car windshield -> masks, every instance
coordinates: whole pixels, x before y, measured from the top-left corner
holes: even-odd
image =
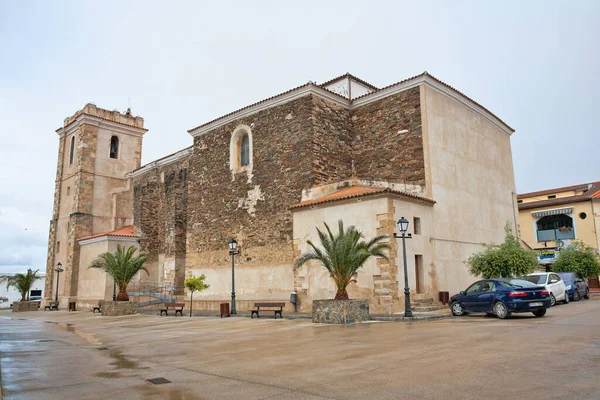
[[[574,279],[574,274],[572,273],[558,273],[558,274],[564,281],[568,282],[572,282]]]
[[[528,280],[520,279],[508,279],[504,281],[507,285],[517,289],[522,288],[534,287],[537,286],[537,285]]]
[[[547,276],[545,275],[531,275],[523,277],[519,278],[519,279],[528,281],[534,284],[538,285],[542,285],[546,283]]]

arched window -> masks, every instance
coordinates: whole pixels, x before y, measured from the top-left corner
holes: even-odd
[[[117,136],[113,136],[111,137],[110,148],[110,158],[116,159],[118,158],[118,154],[119,140]]]
[[[572,218],[564,214],[554,215],[546,216],[537,221],[537,230],[547,230],[565,228],[573,228],[573,222]]]
[[[75,135],[74,134],[71,138],[70,145],[69,159],[69,163],[70,165],[73,164],[74,156],[75,137]]]
[[[246,125],[239,125],[234,131],[231,136],[230,145],[230,169],[235,173],[252,169],[253,161],[253,149],[251,128]]]
[[[245,166],[249,164],[249,138],[247,134],[245,134],[242,139],[241,141],[240,160],[240,164],[241,166]]]

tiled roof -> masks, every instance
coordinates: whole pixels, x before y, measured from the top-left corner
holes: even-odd
[[[95,234],[90,236],[84,237],[77,240],[79,241],[86,240],[105,236],[118,237],[131,237],[135,238],[140,237],[134,233],[134,225],[129,225],[118,229]]]
[[[536,197],[542,195],[547,195],[557,193],[587,189],[589,184],[585,183],[587,184],[582,184],[563,187],[556,188],[533,192],[518,194],[516,198],[520,199],[532,197]]]
[[[193,148],[193,145],[185,148],[172,153],[152,161],[132,171],[133,172],[135,172],[142,169],[147,167],[152,164],[156,163],[169,157],[173,156],[177,154]]]
[[[326,86],[330,84],[340,80],[348,77],[370,88],[375,90],[379,90],[377,87],[353,75],[349,73],[347,73],[325,82],[319,85],[319,86],[324,88]]]
[[[523,210],[541,207],[558,205],[588,201],[594,198],[600,198],[600,181],[588,184],[565,187],[556,189],[549,191],[544,191],[528,193],[529,194],[518,195],[518,199],[523,197],[521,196],[532,197],[536,195],[542,195],[552,193],[563,192],[571,190],[578,190],[587,189],[583,194],[578,195],[549,199],[518,204],[518,209]]]
[[[470,101],[494,117],[514,133],[514,129],[507,124],[489,110],[471,98],[467,96],[453,87],[434,77],[425,71],[423,73],[382,88],[378,88],[348,73],[338,77],[319,85],[309,82],[305,84],[283,92],[265,99],[241,108],[207,122],[188,130],[188,134],[198,129],[247,109],[269,101],[306,87],[311,86],[324,90],[337,96],[346,101],[349,106],[353,104],[356,100],[365,98],[385,90],[421,77],[428,77],[433,80],[457,93]],[[324,86],[337,80],[345,76],[349,76],[361,83],[369,86],[373,91],[350,100],[332,91],[325,88]]]
[[[401,197],[405,197],[430,203],[435,204],[435,200],[405,192],[393,190],[388,188],[376,187],[349,187],[338,190],[314,200],[306,200],[289,207],[292,209],[337,201],[384,193],[388,193],[395,194]]]

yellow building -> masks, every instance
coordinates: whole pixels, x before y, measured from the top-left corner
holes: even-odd
[[[560,248],[568,245],[575,240],[581,241],[595,249],[598,255],[600,251],[600,182],[589,183],[522,194],[517,195],[521,239],[532,248],[540,251],[539,260],[541,264],[549,266],[553,263],[557,256]],[[590,285],[598,285],[598,281],[590,281]]]

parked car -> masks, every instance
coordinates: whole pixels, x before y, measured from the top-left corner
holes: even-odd
[[[589,287],[586,281],[579,273],[573,272],[560,272],[562,273],[557,273],[562,279],[564,281],[569,298],[575,301],[579,301],[582,297],[589,300]]]
[[[551,302],[551,306],[555,305],[557,301],[563,301],[565,304],[569,302],[569,298],[566,287],[564,282],[557,273],[547,272],[541,272],[537,273],[533,273],[520,278],[521,279],[529,281],[534,284],[545,287],[550,292]]]
[[[542,286],[537,285],[525,280],[508,278],[506,279],[494,279],[482,280],[474,283],[465,290],[451,297],[449,304],[453,315],[460,316],[470,312],[484,312],[502,319],[509,318],[512,313],[532,312],[537,317],[545,316],[547,308],[551,307],[550,293]]]

